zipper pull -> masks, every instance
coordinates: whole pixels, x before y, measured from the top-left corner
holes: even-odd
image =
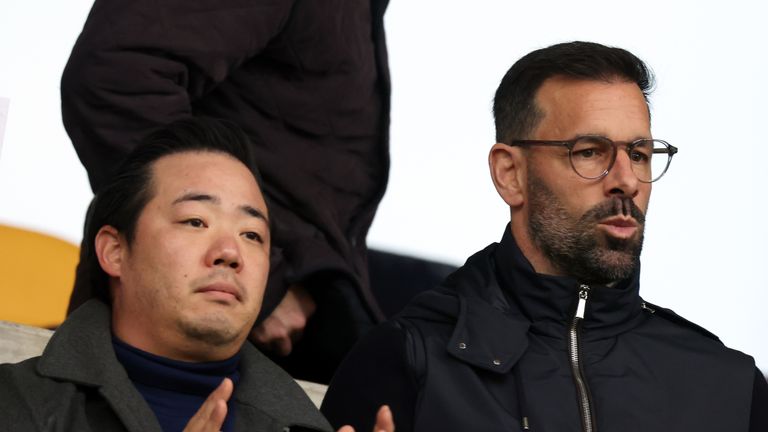
[[[522,429],[527,431],[530,430],[529,421],[529,420],[527,416],[523,416],[522,421]]]
[[[582,284],[580,286],[578,303],[575,317],[583,320],[585,311],[586,303],[588,299],[590,288],[588,285]]]

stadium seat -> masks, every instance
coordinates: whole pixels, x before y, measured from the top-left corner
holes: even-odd
[[[64,320],[69,299],[74,282],[75,270],[79,257],[79,248],[71,243],[45,234],[0,224],[0,320],[9,321],[38,327],[55,328]]]

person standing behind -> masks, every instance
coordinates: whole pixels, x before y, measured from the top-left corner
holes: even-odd
[[[64,70],[61,87],[63,123],[88,174],[93,191],[102,187],[122,159],[150,131],[173,120],[201,115],[230,119],[246,131],[254,143],[253,151],[262,166],[264,193],[274,218],[272,265],[260,321],[250,337],[262,347],[278,356],[294,354],[282,362],[298,377],[326,383],[339,361],[359,336],[384,316],[370,288],[366,258],[366,235],[386,186],[388,173],[389,75],[382,17],[389,0],[336,0],[320,2],[297,0],[134,1],[96,0]],[[69,311],[92,296],[88,287],[75,287]]]

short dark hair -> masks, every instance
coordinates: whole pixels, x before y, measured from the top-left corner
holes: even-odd
[[[654,84],[653,73],[642,60],[624,49],[605,46],[598,43],[576,41],[554,45],[534,51],[521,58],[507,71],[496,92],[494,99],[493,112],[495,120],[497,142],[509,142],[515,139],[526,139],[541,119],[542,113],[535,103],[535,97],[542,84],[548,79],[558,76],[576,79],[605,81],[609,82],[618,79],[636,83],[642,92],[647,103]]]
[[[250,150],[251,140],[241,128],[229,121],[203,117],[194,117],[175,121],[152,132],[128,155],[111,178],[96,194],[89,208],[86,217],[81,257],[86,268],[78,272],[78,279],[87,278],[75,281],[76,291],[84,288],[94,296],[106,302],[110,302],[108,283],[109,278],[99,264],[95,249],[95,238],[100,229],[107,225],[114,227],[123,235],[130,247],[134,239],[138,219],[141,213],[154,194],[152,169],[156,161],[166,156],[189,152],[208,152],[228,155],[242,162],[252,173],[260,188],[262,182]],[[83,288],[82,284],[90,285]]]

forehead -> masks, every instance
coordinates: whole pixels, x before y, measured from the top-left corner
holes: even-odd
[[[553,77],[545,81],[536,93],[536,105],[543,115],[538,128],[540,132],[556,135],[558,139],[570,138],[578,134],[599,134],[618,139],[627,139],[650,135],[650,120],[648,106],[641,90],[635,83],[617,79],[611,81],[581,80],[563,77]]]
[[[202,151],[177,153],[165,156],[155,161],[151,168],[151,186],[153,194],[153,199],[159,199],[164,201],[175,199],[181,194],[191,191],[195,191],[215,194],[225,200],[233,201],[239,204],[245,204],[258,205],[259,210],[266,211],[262,194],[252,173],[242,162],[227,154]]]

